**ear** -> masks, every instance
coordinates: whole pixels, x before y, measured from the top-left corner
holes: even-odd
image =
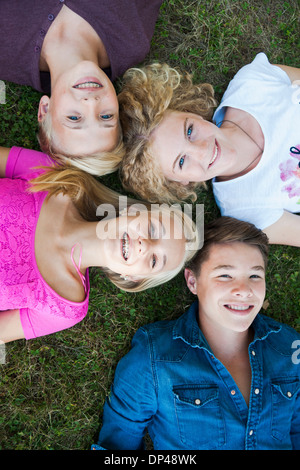
[[[137,282],[141,280],[142,279],[136,276],[126,275],[121,274],[120,277],[121,278],[128,281]]]
[[[45,96],[42,96],[39,103],[38,114],[38,121],[41,122],[43,121],[49,109],[50,99],[47,95],[43,95]]]
[[[187,286],[192,293],[196,295],[197,295],[197,283],[196,278],[194,274],[190,269],[186,268],[184,271],[184,275],[186,282]]]
[[[191,181],[180,181],[180,182],[183,186],[187,186],[190,182]]]

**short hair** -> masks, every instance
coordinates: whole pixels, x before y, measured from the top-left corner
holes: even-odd
[[[157,158],[151,152],[151,138],[154,131],[162,121],[166,111],[177,111],[197,114],[207,120],[211,120],[216,103],[213,86],[209,84],[193,84],[192,77],[189,73],[183,74],[165,64],[157,63],[140,68],[131,68],[125,73],[122,91],[118,95],[120,114],[120,119],[123,131],[123,136],[126,152],[120,166],[120,178],[125,189],[150,202],[179,202],[189,199],[196,201],[195,189],[200,183],[191,183],[185,186],[177,182],[168,180],[163,174]]]
[[[264,267],[267,267],[269,248],[268,236],[254,225],[250,223],[232,218],[232,217],[223,216],[211,222],[204,227],[204,241],[203,246],[186,266],[188,268],[198,277],[200,274],[202,263],[206,261],[209,257],[211,247],[220,244],[229,244],[239,242],[256,247],[260,250],[264,261]]]

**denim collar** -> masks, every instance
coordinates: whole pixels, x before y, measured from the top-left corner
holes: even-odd
[[[207,349],[210,353],[211,351],[210,347],[197,322],[198,310],[198,300],[193,303],[185,314],[184,314],[175,322],[173,330],[173,338],[174,340],[179,338],[192,347],[197,347]],[[258,314],[252,324],[255,334],[252,344],[256,341],[260,341],[265,339],[272,333],[278,333],[282,328],[281,324],[269,317],[259,314]]]

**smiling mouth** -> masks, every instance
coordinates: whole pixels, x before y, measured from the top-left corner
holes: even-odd
[[[225,304],[224,306],[229,310],[233,312],[234,313],[238,313],[243,314],[250,313],[254,307],[254,305],[246,304],[239,304],[241,305],[233,304]]]
[[[125,232],[123,235],[121,242],[121,247],[122,255],[125,261],[127,261],[129,253],[129,239],[130,241],[129,235]]]
[[[73,86],[73,88],[78,89],[96,89],[104,87],[99,83],[90,81],[87,81]]]
[[[212,166],[216,159],[218,155],[219,151],[219,149],[217,141],[215,141],[215,148],[213,156],[209,164],[209,169]]]

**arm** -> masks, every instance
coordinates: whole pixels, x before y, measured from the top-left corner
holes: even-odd
[[[7,310],[5,311],[0,311],[0,342],[5,343],[10,342],[18,339],[22,339],[25,337],[21,323],[20,316],[20,310]]]
[[[138,450],[143,449],[143,439],[147,425],[156,411],[156,396],[154,388],[153,379],[148,341],[144,331],[139,330],[133,339],[131,351],[120,361],[117,367],[114,382],[109,396],[105,403],[103,417],[103,425],[100,432],[98,444],[101,450]]]
[[[285,211],[278,221],[263,230],[265,232],[269,239],[270,244],[276,244],[289,245],[293,246],[300,247],[300,216],[289,212]]]
[[[0,147],[0,177],[5,177],[6,166],[8,158],[9,152],[10,152],[10,148],[2,147]]]
[[[285,71],[286,73],[289,77],[292,83],[297,80],[300,80],[300,68],[293,67],[289,66],[274,64],[275,65]]]

